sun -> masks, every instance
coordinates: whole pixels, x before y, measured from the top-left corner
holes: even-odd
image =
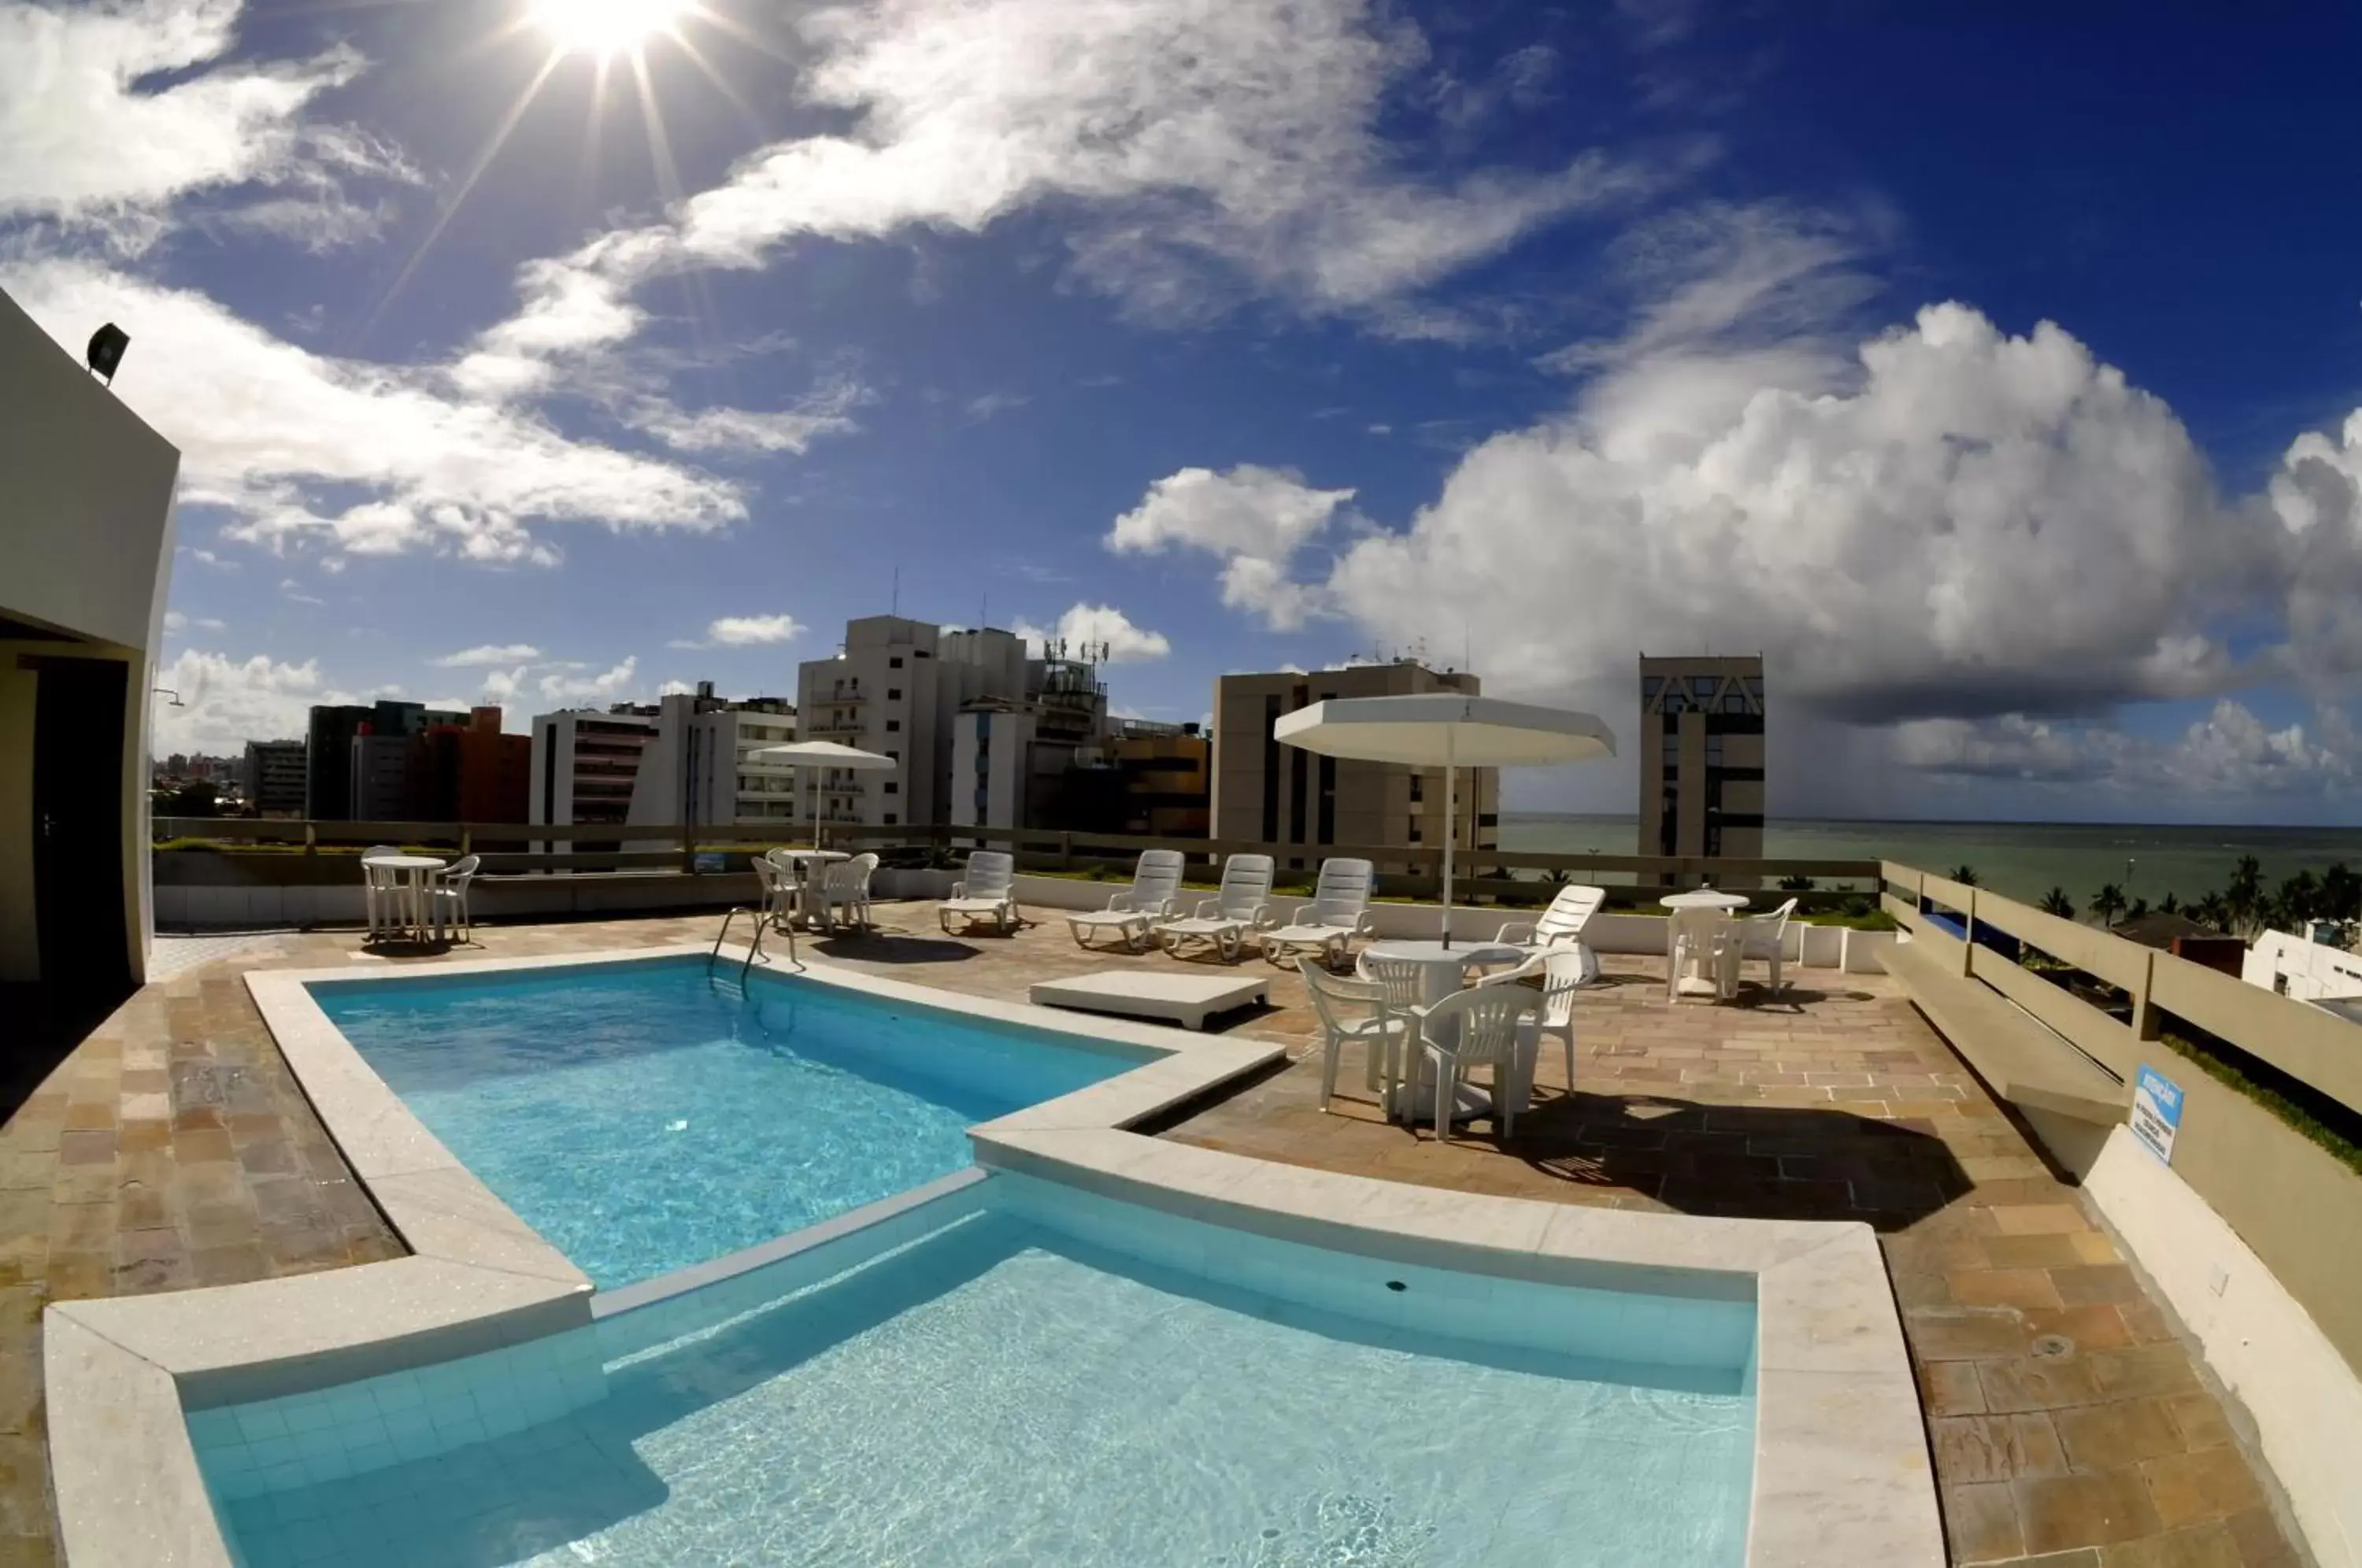
[[[694,0],[531,0],[531,17],[562,50],[604,57],[635,50],[655,34],[671,32],[676,23],[694,8]]]

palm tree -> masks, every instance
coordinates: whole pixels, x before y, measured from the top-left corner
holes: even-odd
[[[2284,880],[2277,895],[2279,919],[2291,929],[2318,918],[2328,918],[2321,883],[2308,867]]]
[[[2042,899],[2038,906],[2043,912],[2060,918],[2072,920],[2075,916],[2075,909],[2071,900],[2060,887],[2054,886]]]
[[[2091,912],[2099,918],[2103,925],[2113,924],[2118,913],[2125,908],[2127,901],[2122,889],[2116,884],[2112,882],[2103,885],[2090,900],[2088,907]]]
[[[1979,885],[1978,874],[1971,866],[1964,864],[1952,868],[1948,875],[1949,879],[1966,886],[1974,887]]]
[[[2362,878],[2340,861],[2332,864],[2323,873],[2321,878],[2325,917],[2348,923],[2362,918]]]
[[[2146,897],[2135,897],[2125,913],[2125,920],[2137,920],[2149,912],[2149,906]]]
[[[2224,895],[2219,892],[2210,891],[2190,906],[2191,916],[2202,923],[2218,931],[2226,931],[2232,923]]]
[[[2160,912],[2168,914],[2182,913],[2182,908],[2176,895],[2169,889],[2164,895],[2158,907]]]
[[[2252,930],[2261,915],[2265,897],[2259,864],[2254,856],[2243,856],[2237,862],[2234,876],[2224,896],[2224,909],[2231,924],[2245,933]]]

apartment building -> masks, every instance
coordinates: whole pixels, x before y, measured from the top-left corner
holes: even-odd
[[[790,769],[753,760],[752,754],[762,747],[785,744],[797,739],[796,707],[783,699],[762,697],[742,700],[717,699],[711,682],[701,682],[694,693],[668,694],[658,701],[655,732],[642,756],[626,821],[652,824],[704,823],[734,824],[784,823],[797,815]]]
[[[624,703],[604,711],[577,710],[537,715],[531,721],[530,794],[527,821],[533,824],[622,824],[627,821],[643,753],[657,735],[657,708]]]
[[[301,817],[304,809],[306,777],[306,744],[300,740],[248,741],[240,767],[240,782],[247,800],[258,815],[268,817]]]
[[[1078,831],[1201,839],[1209,836],[1213,746],[1197,722],[1179,724],[1120,719],[1092,750],[1085,752],[1065,778],[1058,824]]]
[[[1765,678],[1761,657],[1639,657],[1640,680],[1639,854],[1754,859],[1762,857],[1765,790]]]
[[[394,768],[391,757],[406,749],[389,745],[366,748],[370,768],[370,780],[357,794],[354,740],[365,735],[381,740],[403,741],[435,725],[467,726],[467,713],[427,709],[419,702],[381,700],[370,704],[320,705],[310,709],[306,740],[306,778],[304,812],[307,818],[319,821],[403,820],[397,791],[390,782]],[[364,798],[374,807],[393,806],[393,816],[382,817],[358,813],[357,808]]]
[[[1215,690],[1211,816],[1215,837],[1303,847],[1305,854],[1282,856],[1287,869],[1309,868],[1330,848],[1441,847],[1445,818],[1444,770],[1319,756],[1276,741],[1272,728],[1282,716],[1329,699],[1451,692],[1480,695],[1481,682],[1473,673],[1434,670],[1413,660],[1396,660],[1319,671],[1234,675],[1220,678]],[[1458,769],[1457,847],[1462,854],[1497,847],[1498,774],[1494,768]]]
[[[1091,660],[1064,655],[1032,659],[1022,638],[1004,629],[951,630],[894,615],[849,621],[842,651],[833,658],[805,662],[800,668],[798,705],[801,739],[834,741],[896,758],[893,772],[805,771],[806,808],[823,823],[875,826],[992,823],[996,790],[1006,812],[1019,812],[1029,792],[1021,779],[1091,743],[1104,725],[1105,695]],[[986,804],[977,803],[979,749]]]
[[[1096,765],[1107,734],[1106,697],[1093,659],[1071,657],[1064,645],[1055,645],[1040,659],[1026,658],[1013,671],[1022,694],[975,697],[962,704],[955,720],[949,807],[952,824],[1010,827],[1077,827],[1076,793],[1078,770]]]
[[[522,823],[528,821],[532,756],[531,737],[503,733],[503,710],[495,704],[472,707],[464,726],[436,725],[411,741],[411,784],[417,820],[477,823]]]

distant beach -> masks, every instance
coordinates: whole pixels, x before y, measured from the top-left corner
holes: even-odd
[[[1973,867],[1982,886],[2031,903],[2054,886],[2062,887],[2081,910],[2103,883],[2116,882],[2131,896],[2157,902],[2169,890],[2186,901],[2225,887],[2240,856],[2256,856],[2268,886],[2306,868],[2317,874],[2336,861],[2362,871],[2362,829],[2281,828],[2118,824],[1830,821],[1798,819],[1773,821],[1766,826],[1766,857],[1892,859],[1939,873],[1964,864]],[[1498,835],[1501,849],[1546,853],[1634,854],[1638,822],[1634,817],[1546,813],[1503,813]]]

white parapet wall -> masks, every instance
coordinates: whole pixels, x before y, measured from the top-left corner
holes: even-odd
[[[2202,1349],[2206,1363],[2254,1419],[2262,1452],[2322,1568],[2362,1568],[2362,1380],[2270,1270],[2204,1199],[2123,1126],[2113,1131],[2084,1184],[2085,1191]]]

